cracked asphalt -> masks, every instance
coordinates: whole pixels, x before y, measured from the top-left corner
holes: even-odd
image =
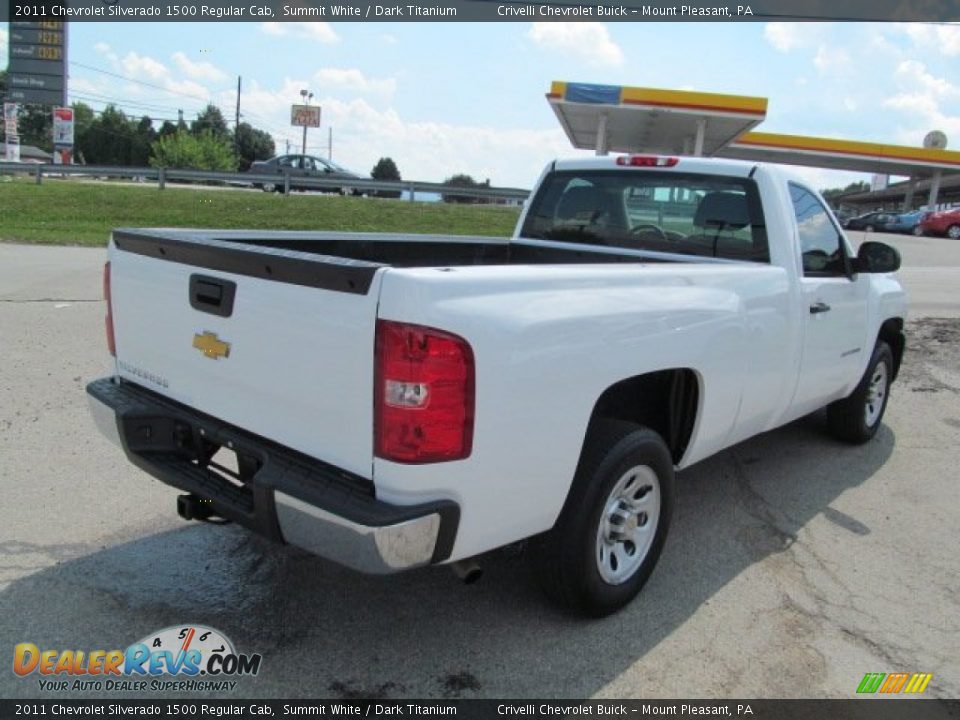
[[[107,373],[99,276],[105,253],[95,249],[0,245],[0,653],[0,698],[50,697],[33,678],[21,679],[8,670],[14,644],[28,640],[48,649],[120,649],[155,630],[183,623],[205,623],[228,634],[240,651],[264,653],[262,673],[242,684],[232,696],[361,697],[851,697],[865,672],[933,672],[928,696],[960,697],[960,540],[958,468],[960,464],[960,242],[887,236],[904,254],[903,280],[912,296],[907,357],[880,432],[873,442],[853,449],[830,440],[816,414],[726,451],[680,474],[676,516],[661,563],[640,598],[623,612],[601,621],[574,620],[545,605],[516,548],[484,557],[485,577],[475,586],[462,586],[442,567],[385,578],[364,577],[295,550],[271,544],[235,527],[183,523],[174,512],[175,491],[133,469],[96,431],[87,413],[84,383]]]

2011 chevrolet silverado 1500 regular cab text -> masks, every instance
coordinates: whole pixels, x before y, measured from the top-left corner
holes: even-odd
[[[578,612],[603,616],[629,603],[647,580],[664,545],[674,500],[674,472],[736,443],[826,406],[829,429],[844,442],[867,442],[878,429],[904,349],[905,295],[892,273],[901,263],[896,249],[865,241],[856,255],[817,192],[777,167],[713,159],[633,155],[557,161],[547,166],[510,239],[339,233],[141,229],[114,231],[104,276],[108,346],[115,357],[115,374],[87,386],[96,422],[135,465],[181,491],[177,509],[186,519],[219,516],[364,572],[387,573],[426,564],[453,563],[462,570],[480,553],[530,537],[528,554],[547,595]]]

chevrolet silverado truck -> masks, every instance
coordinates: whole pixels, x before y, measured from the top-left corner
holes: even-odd
[[[385,573],[444,562],[473,578],[478,554],[525,539],[536,574],[550,597],[577,612],[601,617],[627,604],[647,581],[664,545],[674,503],[674,473],[729,446],[825,407],[828,429],[843,442],[866,443],[878,430],[904,350],[905,295],[894,275],[901,261],[895,248],[865,241],[856,254],[818,192],[776,166],[710,159],[631,155],[552,162],[527,201],[512,238],[312,232],[118,229],[112,233],[104,275],[107,344],[115,362],[113,373],[86,388],[97,424],[139,469],[180,490],[177,509],[185,519],[223,518],[366,573]]]

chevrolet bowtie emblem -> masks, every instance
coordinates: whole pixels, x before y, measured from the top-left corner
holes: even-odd
[[[194,334],[192,347],[199,350],[208,358],[217,359],[229,357],[230,349],[230,343],[219,340],[216,334],[205,330],[202,334]]]

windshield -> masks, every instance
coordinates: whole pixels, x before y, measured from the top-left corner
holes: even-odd
[[[557,171],[547,176],[532,202],[521,233],[523,237],[644,250],[762,262],[769,262],[769,251],[759,197],[754,180],[697,174],[626,170],[615,172],[607,170]]]

